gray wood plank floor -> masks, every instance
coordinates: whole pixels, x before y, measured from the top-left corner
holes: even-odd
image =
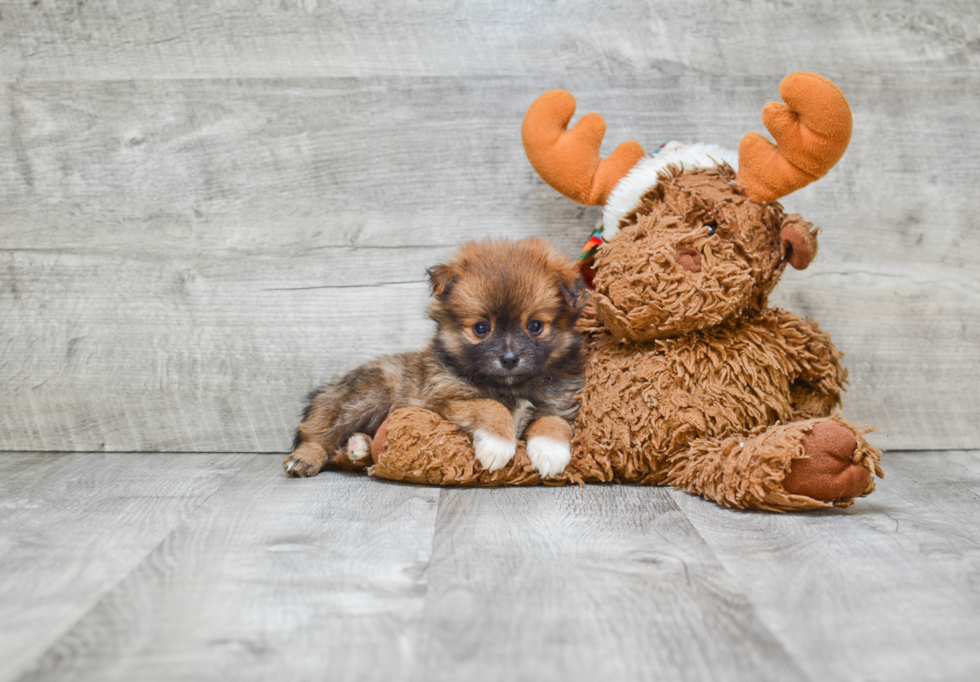
[[[888,474],[874,496],[844,510],[785,515],[730,511],[668,489],[609,486],[553,489],[451,490],[395,484],[333,472],[303,481],[284,478],[277,456],[0,453],[0,613],[0,680],[314,680],[640,680],[977,680],[980,668],[980,451],[886,454]]]

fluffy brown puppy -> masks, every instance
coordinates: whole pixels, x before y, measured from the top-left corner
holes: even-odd
[[[490,472],[503,468],[516,453],[518,435],[524,434],[533,466],[544,478],[559,475],[570,460],[571,423],[577,412],[576,395],[582,387],[582,339],[574,328],[580,312],[577,295],[581,280],[576,264],[541,238],[516,241],[484,241],[465,244],[451,261],[428,270],[433,299],[427,313],[437,324],[435,336],[424,350],[383,357],[356,369],[311,394],[290,455],[283,462],[290,476],[313,476],[329,465],[353,469],[369,465],[372,438],[391,411],[411,406],[429,409],[455,424],[472,437],[477,460]]]

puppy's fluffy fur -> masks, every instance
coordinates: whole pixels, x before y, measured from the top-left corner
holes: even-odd
[[[312,393],[292,450],[283,465],[291,476],[313,476],[330,464],[364,466],[370,463],[371,438],[392,410],[413,405],[429,409],[454,422],[473,437],[477,458],[486,469],[500,469],[514,456],[518,435],[525,434],[529,457],[544,477],[560,474],[570,459],[570,426],[577,410],[576,395],[582,387],[582,339],[574,328],[580,309],[577,300],[580,283],[578,268],[571,259],[558,253],[545,239],[528,239],[520,241],[487,241],[465,244],[451,261],[428,270],[433,298],[427,313],[437,324],[435,336],[424,350],[378,358]]]

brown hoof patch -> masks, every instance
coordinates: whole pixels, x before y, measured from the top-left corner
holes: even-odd
[[[870,473],[863,465],[853,463],[851,459],[857,445],[857,439],[852,430],[834,421],[823,421],[816,424],[811,431],[803,436],[802,442],[807,458],[794,460],[782,484],[787,492],[806,496],[825,502],[845,501],[860,495],[868,485]]]

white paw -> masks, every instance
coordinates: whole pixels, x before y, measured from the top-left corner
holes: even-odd
[[[348,439],[346,450],[348,457],[353,463],[364,459],[370,456],[371,450],[371,446],[369,438],[364,434],[360,433],[356,433]]]
[[[569,444],[546,437],[539,436],[531,438],[527,444],[527,453],[534,467],[543,478],[553,477],[562,473],[571,460],[571,454]]]
[[[489,433],[482,429],[477,429],[474,434],[473,441],[476,457],[484,469],[492,472],[501,469],[512,459],[516,452],[517,443],[516,439],[504,439]]]

